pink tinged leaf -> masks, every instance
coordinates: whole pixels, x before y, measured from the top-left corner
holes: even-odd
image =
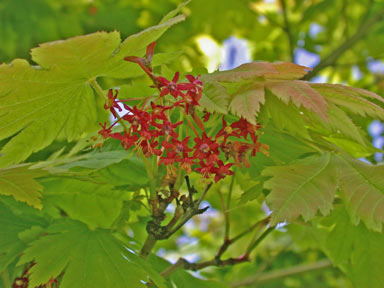
[[[367,98],[372,98],[381,102],[384,102],[383,98],[376,94],[362,89],[350,87],[342,85],[336,84],[337,85],[329,84],[321,84],[311,83],[310,85],[318,92],[322,94],[328,101],[338,105],[346,108],[350,111],[358,114],[364,116],[368,115],[376,118],[384,119],[384,109]]]
[[[250,80],[272,74],[277,74],[279,73],[275,67],[271,63],[267,62],[253,62],[251,63],[247,63],[240,66],[234,69],[226,71],[212,73],[211,75],[204,77],[214,80],[222,82],[239,82],[245,80]]]
[[[316,214],[319,209],[322,215],[328,214],[332,209],[334,196],[337,189],[336,168],[331,154],[327,153],[324,154],[311,156],[298,161],[290,165],[270,167],[263,170],[262,175],[273,177],[264,183],[264,187],[272,192],[268,195],[267,200],[273,211],[271,222],[272,225],[286,221],[291,222],[302,216],[305,221],[312,219]]]
[[[294,81],[286,81],[282,82],[272,83],[266,85],[269,90],[280,99],[287,104],[291,101],[298,107],[302,106],[307,109],[312,110],[318,114],[321,118],[328,122],[326,111],[327,111],[327,104],[325,100],[322,95],[315,90],[305,81],[296,80]]]
[[[260,104],[265,104],[265,98],[264,87],[260,85],[254,85],[254,86],[245,90],[241,89],[234,94],[232,102],[230,104],[230,111],[234,114],[247,120],[251,123],[255,125],[257,124],[256,118],[260,110]]]
[[[381,232],[384,221],[384,166],[380,165],[377,166],[369,165],[360,161],[350,158],[338,157],[337,160],[340,193],[353,223],[358,224],[362,220],[367,227],[375,231]]]
[[[299,79],[306,75],[306,74],[312,69],[307,67],[288,62],[279,62],[277,63],[273,63],[274,68],[280,73],[275,75],[271,75],[267,78],[277,78],[281,80],[290,80]]]

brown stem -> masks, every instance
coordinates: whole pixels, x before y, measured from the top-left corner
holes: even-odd
[[[149,233],[147,237],[143,246],[140,251],[140,256],[145,259],[146,259],[152,250],[155,245],[157,241],[153,234],[151,234]]]
[[[147,222],[147,230],[148,234],[144,244],[140,252],[140,256],[145,259],[150,253],[157,241],[160,240],[167,239],[179,230],[188,221],[194,216],[200,214],[204,213],[209,207],[208,206],[201,209],[199,207],[206,194],[212,185],[210,182],[206,187],[199,199],[191,203],[188,203],[188,206],[183,215],[179,209],[175,210],[175,214],[167,226],[161,226],[161,222],[163,221],[164,217],[164,212],[169,202],[165,201],[165,205],[160,205],[157,207],[159,215],[152,215],[152,221]],[[189,185],[190,192],[192,193],[194,188]],[[164,202],[158,201],[156,202],[162,204]],[[179,223],[176,225],[174,224]]]
[[[328,260],[322,260],[314,263],[306,264],[279,270],[264,273],[260,273],[252,276],[248,278],[232,283],[230,287],[236,288],[234,287],[248,286],[252,285],[254,287],[260,287],[256,285],[259,284],[269,282],[274,280],[281,279],[291,276],[294,276],[302,274],[313,271],[325,269],[332,267],[332,263]]]
[[[333,65],[344,52],[349,49],[354,45],[370,31],[374,25],[384,18],[384,10],[380,10],[380,11],[371,17],[364,17],[364,19],[358,30],[350,37],[346,39],[344,43],[343,43],[338,47],[327,55],[326,57],[322,58],[320,62],[314,67],[315,68],[302,78],[304,80],[309,80],[316,76],[318,73],[327,67]]]
[[[280,0],[281,5],[282,9],[283,18],[284,22],[284,26],[283,30],[286,32],[289,44],[289,48],[290,60],[292,63],[294,60],[294,42],[293,35],[291,29],[290,23],[288,18],[286,1],[284,0]]]
[[[276,228],[274,227],[270,227],[264,231],[254,242],[251,242],[247,249],[246,254],[246,255],[250,255],[250,254],[267,236]]]

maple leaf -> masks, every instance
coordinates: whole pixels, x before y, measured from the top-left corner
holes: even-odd
[[[209,112],[217,112],[221,113],[226,114],[230,96],[226,90],[226,88],[221,85],[217,82],[210,82],[206,81],[208,82],[204,82],[203,95],[199,103],[204,108]],[[202,76],[201,80],[204,81],[204,79]]]
[[[333,211],[331,215],[322,222],[330,221],[333,226],[325,241],[325,252],[337,267],[338,265],[356,287],[360,287],[381,288],[384,281],[384,274],[381,272],[384,265],[384,248],[382,244],[384,243],[384,234],[368,230],[363,224],[356,226],[352,224],[346,210],[339,207]]]
[[[357,142],[363,146],[367,146],[367,142],[363,139],[361,131],[341,108],[345,109],[363,116],[367,115],[384,119],[384,110],[377,103],[384,103],[384,99],[377,94],[361,89],[340,85],[311,83],[299,80],[306,74],[309,68],[291,63],[281,63],[256,62],[244,64],[229,71],[221,71],[206,75],[201,78],[204,83],[204,96],[200,105],[210,112],[217,112],[225,114],[229,112],[243,118],[252,123],[256,123],[262,105],[266,106],[270,116],[278,128],[287,130],[291,133],[310,140],[308,129],[315,130],[326,136],[337,134]],[[288,106],[283,105],[274,99],[277,98]]]
[[[336,105],[329,103],[328,106],[328,116],[329,122],[326,123],[320,119],[318,119],[317,115],[313,113],[311,114],[307,113],[306,116],[311,118],[312,122],[311,121],[312,125],[311,129],[315,130],[325,136],[328,136],[332,134],[337,135],[344,136],[348,139],[350,139],[364,146],[367,146],[367,141],[363,139],[366,133],[353,122],[349,115]]]
[[[338,84],[324,84],[310,83],[311,87],[324,96],[326,100],[337,105],[345,108],[349,110],[350,112],[364,116],[368,115],[372,117],[377,118],[384,119],[384,109],[378,105],[374,102],[370,101],[370,99],[375,100],[373,101],[384,103],[384,99],[380,96],[372,92],[368,91],[358,88],[350,87]]]
[[[219,89],[230,95],[228,110],[232,113],[247,120],[252,123],[256,124],[256,117],[260,110],[260,106],[269,100],[270,95],[265,96],[264,88],[266,88],[273,94],[287,104],[290,102],[294,103],[297,107],[303,107],[315,112],[327,122],[327,104],[323,97],[306,82],[294,79],[299,79],[306,74],[309,68],[291,63],[282,63],[254,62],[242,65],[232,70],[217,72],[203,76],[204,87],[211,85],[210,91],[205,91],[205,95],[216,104],[220,98],[214,95],[214,91],[211,87],[215,87],[215,91]],[[211,103],[204,103],[203,101],[202,106],[212,112],[216,111],[222,113]],[[224,101],[223,106],[227,106]],[[229,98],[225,95],[224,99]]]
[[[345,157],[339,156],[337,159],[339,184],[340,188],[340,193],[344,202],[345,202],[346,208],[354,224],[358,224],[361,219],[368,228],[377,231],[382,231],[382,225],[384,222],[384,165],[369,165],[361,161],[355,160],[346,156]]]
[[[25,165],[20,166],[16,166],[5,169],[0,169],[0,194],[5,195],[11,195],[18,201],[26,202],[27,204],[32,206],[38,209],[42,208],[40,197],[41,197],[41,192],[43,188],[35,179],[44,176],[48,173],[39,169],[29,169],[29,167]]]
[[[45,236],[31,243],[29,248],[25,250],[18,264],[28,263],[32,261],[36,263],[30,270],[30,287],[36,287],[47,282],[52,278],[57,278],[62,272],[63,274],[60,287],[64,288],[91,287],[99,288],[110,287],[127,287],[142,288],[147,287],[145,283],[149,281],[149,277],[158,287],[165,288],[166,286],[162,277],[130,249],[127,247],[107,230],[99,229],[92,231],[88,229],[85,225],[73,220],[58,220],[47,228]]]
[[[287,104],[291,101],[298,107],[302,106],[307,109],[315,112],[327,122],[327,117],[326,113],[327,109],[327,104],[322,95],[312,88],[307,82],[298,80],[294,80],[292,81],[288,81],[273,83],[267,83],[266,86],[270,91],[280,99]]]
[[[4,269],[12,262],[19,257],[21,252],[25,249],[28,242],[34,240],[36,237],[36,230],[39,234],[40,229],[46,225],[46,223],[43,219],[27,213],[20,215],[16,215],[6,206],[2,203],[0,203],[0,272]]]
[[[262,176],[273,176],[264,183],[264,188],[272,190],[267,197],[267,201],[271,206],[273,212],[271,221],[272,225],[285,221],[290,222],[296,220],[299,216],[303,216],[304,220],[307,221],[314,217],[318,209],[324,215],[328,214],[333,207],[332,203],[336,191],[337,185],[335,173],[335,168],[332,162],[332,156],[328,153],[311,156],[298,161],[290,165],[269,167],[263,170]]]
[[[168,28],[185,19],[182,14],[127,38],[120,45],[120,36],[118,32],[99,32],[62,41],[57,41],[43,44],[32,50],[32,60],[41,67],[30,66],[27,61],[18,59],[14,61],[9,65],[5,64],[0,65],[0,96],[2,100],[0,107],[0,140],[17,134],[1,149],[3,154],[0,158],[0,168],[25,160],[31,153],[38,151],[47,146],[60,134],[69,142],[79,138],[83,133],[97,130],[97,120],[96,101],[91,82],[97,77],[104,76],[119,78],[124,78],[141,75],[141,71],[133,64],[122,60],[127,55],[138,55],[144,53],[145,47],[163,34]]]
[[[229,106],[230,111],[235,115],[242,117],[248,120],[253,124],[257,124],[256,120],[256,116],[257,116],[260,110],[260,105],[265,103],[265,98],[264,87],[261,85],[255,84],[250,87],[243,87],[239,89],[236,93],[232,95],[232,100]]]
[[[306,139],[311,139],[308,132],[305,121],[301,112],[293,103],[285,103],[279,99],[268,90],[266,92],[268,100],[265,105],[265,108],[276,127],[281,130],[285,130],[292,135],[296,136],[296,135]]]
[[[278,62],[274,63],[264,62],[254,62],[250,63],[243,64],[236,68],[230,70],[217,72],[208,75],[209,81],[228,82],[240,82],[246,80],[254,80],[271,79],[287,80],[298,79],[305,75],[310,68],[291,63]]]
[[[122,199],[123,195],[121,191],[115,190],[113,186],[108,184],[88,181],[81,181],[76,179],[54,178],[45,178],[41,183],[44,187],[44,206],[54,206],[59,207],[63,210],[73,219],[79,220],[85,223],[93,229],[96,227],[101,227],[108,228],[116,220],[120,213],[123,203]]]

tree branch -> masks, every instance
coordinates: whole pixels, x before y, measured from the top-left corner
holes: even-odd
[[[233,238],[237,240],[234,241],[229,239],[223,243],[214,259],[207,261],[199,263],[192,263],[183,258],[179,258],[177,262],[166,269],[160,273],[163,277],[167,277],[177,270],[181,268],[188,270],[196,271],[210,266],[215,266],[219,267],[224,266],[230,266],[249,261],[249,255],[252,250],[258,246],[261,242],[270,232],[274,230],[274,227],[271,227],[266,230],[253,242],[251,242],[250,246],[247,248],[246,253],[237,258],[229,258],[225,260],[220,259],[221,254],[232,244],[246,234],[246,233],[240,233],[237,237]],[[269,216],[253,225],[250,227],[253,227],[269,222]],[[253,230],[248,229],[247,233]]]
[[[273,226],[274,227],[270,227],[263,232],[254,242],[251,242],[247,249],[246,254],[249,255],[272,231],[274,231],[275,227]]]
[[[281,5],[282,9],[283,18],[284,22],[284,26],[283,29],[286,33],[288,38],[289,46],[290,61],[293,62],[294,62],[294,51],[295,45],[292,32],[291,30],[290,23],[288,18],[286,1],[284,0],[280,0]]]
[[[155,198],[156,201],[151,203],[153,207],[152,220],[148,222],[146,227],[148,235],[143,246],[140,251],[140,256],[145,259],[150,253],[157,241],[167,239],[179,230],[188,221],[194,216],[205,212],[209,208],[208,206],[201,209],[199,207],[209,189],[213,183],[209,183],[204,190],[198,200],[193,201],[192,195],[197,191],[190,185],[188,176],[186,179],[189,195],[183,203],[182,207],[178,204],[173,217],[167,226],[162,226],[161,223],[164,219],[164,212],[170,202],[168,199],[174,199],[172,195],[167,199]]]
[[[239,234],[232,238],[228,238],[230,237],[224,239],[223,243],[219,249],[218,254],[217,252],[216,258],[220,259],[221,255],[227,250],[229,246],[236,242],[246,235],[250,233],[255,229],[260,226],[263,226],[261,227],[268,225],[270,218],[270,216],[267,217],[259,221],[252,225],[247,229],[239,233]]]
[[[225,260],[213,259],[212,260],[199,263],[192,263],[183,258],[179,258],[177,262],[174,264],[168,267],[167,269],[160,273],[161,276],[166,277],[170,276],[171,274],[181,268],[184,269],[188,270],[197,271],[205,268],[211,266],[215,266],[219,267],[226,266],[230,266],[249,261],[249,258],[244,255],[237,258],[229,258]]]
[[[362,38],[367,34],[374,25],[384,18],[384,10],[380,10],[380,11],[371,17],[364,17],[364,19],[358,30],[350,37],[345,40],[341,45],[331,52],[318,63],[319,64],[314,67],[315,68],[302,78],[304,80],[309,80],[316,76],[318,73],[327,67],[333,65],[344,52],[352,47]]]
[[[259,287],[254,285],[268,282],[279,279],[282,279],[290,276],[294,276],[302,274],[309,272],[314,271],[325,269],[332,267],[332,263],[327,258],[326,260],[322,260],[314,263],[306,264],[279,270],[263,273],[257,274],[245,279],[232,283],[230,286],[234,288],[237,287],[253,285],[253,287]]]

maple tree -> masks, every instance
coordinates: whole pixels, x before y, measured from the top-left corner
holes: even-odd
[[[381,270],[384,259],[383,241],[384,193],[383,166],[368,164],[356,159],[380,151],[372,146],[356,119],[384,119],[383,98],[376,93],[344,85],[306,82],[312,69],[288,62],[251,62],[230,70],[210,73],[204,70],[188,72],[171,69],[172,53],[156,53],[156,44],[169,28],[185,20],[182,10],[187,6],[188,1],[163,17],[159,23],[121,41],[119,32],[99,32],[43,44],[31,51],[33,65],[19,58],[0,67],[0,255],[1,287],[234,287],[251,286],[292,275],[334,267],[333,276],[345,275],[355,287],[381,287],[384,280]],[[212,222],[206,231],[194,231],[202,243],[208,235],[213,239],[201,253],[199,261],[188,260],[184,253],[172,264],[161,256],[161,249],[178,250],[174,240],[187,235],[186,226],[193,221],[200,223],[211,210],[221,210],[221,222]],[[261,245],[290,236],[290,246],[307,246],[313,249],[311,263],[289,269],[260,273],[259,266],[270,265],[279,254],[262,257]],[[35,157],[46,150],[50,157]],[[187,271],[198,271],[198,276]]]

